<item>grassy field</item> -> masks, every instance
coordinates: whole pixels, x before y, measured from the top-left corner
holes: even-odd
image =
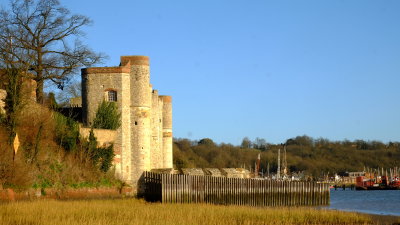
[[[135,224],[146,225],[169,224],[173,225],[204,224],[232,225],[237,224],[272,224],[276,225],[281,224],[372,224],[371,219],[366,215],[333,211],[319,210],[308,208],[258,208],[231,206],[225,206],[190,204],[171,204],[147,203],[141,200],[133,199],[120,199],[116,200],[64,201],[51,200],[28,202],[18,202],[0,205],[0,225],[12,225],[27,224],[31,225],[40,224],[58,224],[62,225],[83,224],[105,224],[110,225]]]

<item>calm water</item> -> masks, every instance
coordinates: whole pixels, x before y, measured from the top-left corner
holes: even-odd
[[[379,190],[369,191],[358,191],[346,189],[344,192],[342,189],[336,189],[338,190],[331,189],[331,199],[329,209],[334,209],[346,211],[354,211],[364,213],[384,215],[391,215],[400,216],[400,190],[387,190],[383,191]]]

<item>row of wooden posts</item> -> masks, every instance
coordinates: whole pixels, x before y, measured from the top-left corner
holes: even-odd
[[[257,179],[232,178],[205,176],[176,175],[166,174],[159,174],[145,171],[144,176],[145,191],[144,196],[147,201],[160,201],[164,203],[205,203],[231,205],[270,206],[305,206],[328,205],[330,198],[329,185],[323,183],[291,181],[281,181]]]

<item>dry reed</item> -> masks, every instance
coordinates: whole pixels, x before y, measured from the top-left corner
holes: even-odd
[[[225,206],[198,204],[173,204],[147,203],[141,200],[133,199],[117,199],[119,200],[64,201],[48,200],[28,202],[18,202],[0,205],[0,225],[11,224],[15,225],[24,224],[36,225],[37,224],[57,224],[61,225],[84,224],[119,225],[126,224],[150,225],[165,224],[177,225],[200,224],[209,224],[228,225],[239,224],[243,225],[250,224],[272,224],[276,225],[283,224],[372,224],[371,219],[367,216],[354,213],[325,210],[320,210],[309,208],[259,208],[232,206]]]

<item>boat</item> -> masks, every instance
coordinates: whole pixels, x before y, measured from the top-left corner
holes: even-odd
[[[360,176],[356,177],[356,190],[400,190],[400,178],[397,176],[392,177],[384,176],[378,176],[369,175],[365,176]]]

